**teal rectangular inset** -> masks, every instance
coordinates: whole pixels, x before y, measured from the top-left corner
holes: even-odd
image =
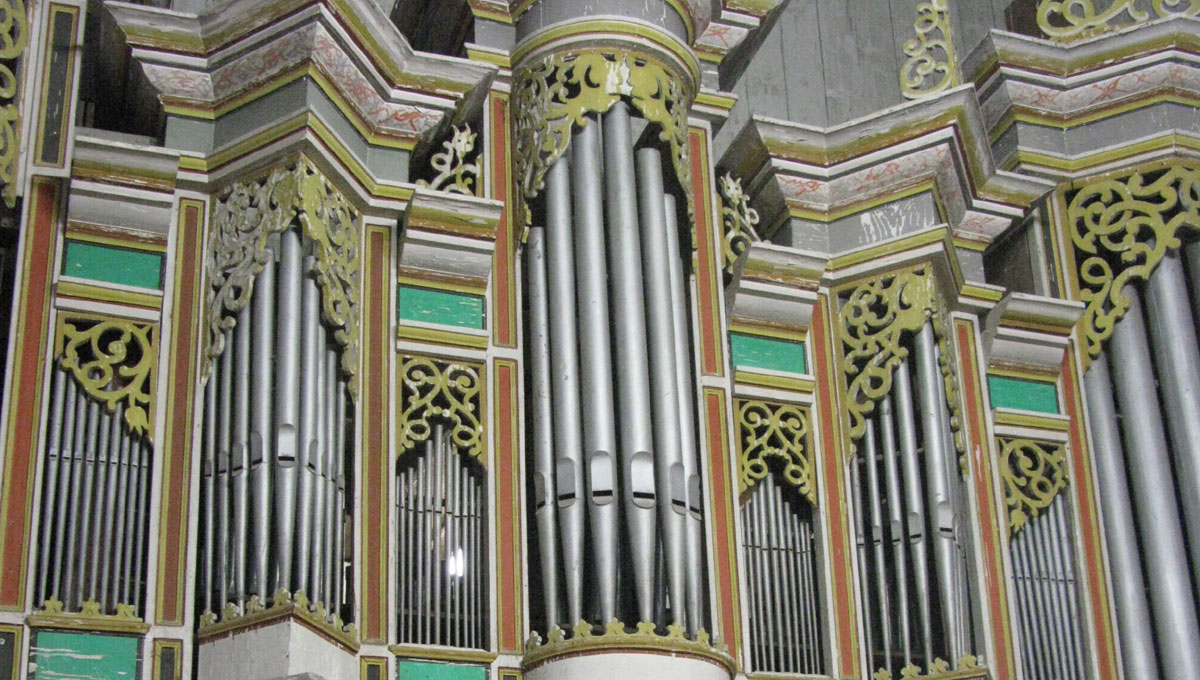
[[[397,664],[398,668],[398,680],[487,680],[487,669],[483,667],[418,661],[399,660]]]
[[[987,379],[992,408],[1006,408],[1054,414],[1060,414],[1056,387],[1054,383],[1001,376],[988,374]]]
[[[163,257],[160,253],[116,247],[88,242],[67,240],[65,248],[62,273],[67,276],[154,290],[161,290]]]
[[[734,366],[754,367],[785,372],[803,374],[807,373],[804,342],[791,341],[744,333],[732,332],[730,336],[731,351]]]
[[[137,680],[140,638],[123,636],[49,631],[39,631],[35,634],[31,651],[32,680],[62,680],[70,678],[85,678],[89,680]]]
[[[484,325],[484,300],[483,296],[408,285],[400,285],[398,291],[398,319],[478,329],[482,329]]]

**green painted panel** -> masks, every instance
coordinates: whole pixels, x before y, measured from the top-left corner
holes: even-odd
[[[804,342],[788,341],[750,334],[733,332],[730,336],[732,357],[734,366],[743,366],[803,374],[807,373]]]
[[[139,639],[134,637],[49,631],[38,631],[34,637],[31,664],[31,680],[136,680],[138,672]]]
[[[398,314],[400,319],[478,329],[482,329],[484,321],[484,298],[481,296],[400,284],[398,292]]]
[[[398,664],[398,680],[487,680],[487,669],[480,666],[470,666],[440,663],[409,661],[400,660]]]
[[[74,277],[155,290],[161,290],[163,256],[159,253],[128,249],[79,241],[67,241],[62,274]]]
[[[988,375],[988,385],[992,408],[997,407],[1056,414],[1060,413],[1055,383],[1020,379],[994,375]]]

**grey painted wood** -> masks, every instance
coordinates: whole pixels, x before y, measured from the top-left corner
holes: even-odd
[[[774,29],[782,35],[782,57],[787,76],[787,119],[811,125],[824,127],[828,125],[828,116],[824,101],[826,85],[817,4],[809,0],[794,0],[785,9]]]

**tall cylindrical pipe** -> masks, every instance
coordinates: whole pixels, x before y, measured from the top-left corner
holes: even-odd
[[[535,226],[529,231],[526,248],[526,266],[530,332],[528,341],[530,357],[533,430],[532,435],[535,519],[539,544],[541,549],[540,570],[546,626],[561,624],[559,600],[559,561],[556,494],[554,467],[554,440],[549,325],[547,301],[549,297],[546,276],[545,233],[543,227]]]
[[[231,460],[233,393],[232,376],[233,344],[230,331],[226,330],[224,350],[218,359],[217,430],[216,517],[217,531],[215,556],[217,607],[222,610],[229,600],[228,593],[232,573],[230,556],[231,540]]]
[[[119,402],[111,420],[108,450],[108,469],[103,516],[104,524],[97,551],[101,553],[101,572],[98,598],[102,604],[102,612],[114,607],[117,602],[109,597],[111,591],[110,584],[113,577],[113,565],[116,558],[114,547],[116,541],[115,530],[118,519],[117,510],[119,490],[120,459],[123,442],[127,436],[123,425],[124,411],[124,404]]]
[[[248,553],[250,497],[249,476],[249,445],[251,398],[250,384],[251,362],[251,309],[248,304],[238,312],[236,325],[234,329],[233,362],[233,426],[231,456],[232,510],[232,597],[240,603],[247,597],[247,557]]]
[[[874,556],[873,569],[879,606],[882,643],[880,647],[885,664],[891,666],[891,618],[892,612],[889,602],[885,561],[882,507],[877,467],[878,448],[875,433],[876,418],[869,418],[864,436],[866,477],[869,501],[872,552]]]
[[[94,497],[95,506],[92,512],[85,514],[90,526],[87,541],[83,550],[88,559],[88,575],[87,598],[91,600],[98,600],[100,568],[104,547],[102,535],[109,465],[110,443],[114,436],[119,436],[119,429],[114,432],[114,419],[106,406],[102,407],[98,445],[94,453],[96,472],[95,486],[87,492]]]
[[[878,421],[881,427],[881,439],[886,493],[888,500],[888,525],[892,548],[892,559],[897,589],[897,616],[904,666],[912,664],[911,640],[908,605],[908,559],[905,554],[905,543],[903,539],[903,500],[900,490],[900,476],[898,462],[898,452],[891,395],[887,394],[880,400]]]
[[[1141,544],[1147,564],[1156,565],[1148,583],[1157,640],[1164,677],[1185,677],[1200,665],[1200,639],[1184,541],[1180,525],[1173,478],[1158,399],[1154,389],[1155,381],[1145,330],[1140,294],[1133,286],[1127,286],[1121,291],[1131,302],[1126,314],[1116,325],[1109,347],[1113,361],[1113,376],[1122,417],[1126,450],[1137,452],[1137,464],[1129,466],[1142,539]]]
[[[620,434],[621,456],[621,500],[625,515],[639,620],[652,620],[656,526],[655,447],[649,391],[649,366],[643,295],[643,276],[631,123],[628,105],[619,100],[604,115],[604,172],[612,305],[611,312],[615,320],[614,333],[618,402],[622,405]]]
[[[253,521],[251,529],[252,553],[250,570],[251,592],[264,600],[275,593],[268,582],[269,571],[272,483],[272,469],[275,464],[274,451],[273,405],[275,397],[275,376],[274,355],[276,304],[276,266],[275,257],[279,250],[279,241],[277,236],[269,249],[262,271],[256,279],[252,301],[252,364],[248,367],[251,374],[250,428],[249,443],[251,502]]]
[[[214,577],[216,565],[216,533],[217,435],[217,369],[214,361],[205,385],[204,438],[201,463],[203,487],[201,517],[203,534],[200,587],[202,592],[205,612],[218,613],[220,608],[215,604],[215,588]],[[136,455],[131,460],[132,475],[130,489],[136,489]],[[129,505],[132,517],[135,509],[134,503],[135,499],[131,497]]]
[[[326,414],[329,405],[326,401],[326,372],[324,368],[326,349],[324,328],[318,327],[317,331],[315,359],[306,369],[314,375],[314,417],[311,431],[312,439],[310,468],[312,476],[311,513],[313,518],[310,538],[309,595],[314,602],[322,602],[326,594],[323,589],[324,575],[322,569],[324,561],[325,498],[324,487],[327,474],[325,470],[326,452],[325,439],[327,420]]]
[[[554,435],[556,459],[556,489],[567,600],[567,612],[571,625],[583,617],[584,531],[585,506],[583,500],[583,452],[578,355],[577,312],[574,289],[575,275],[568,156],[564,156],[551,167],[547,175],[546,191],[547,211],[546,242],[553,391]],[[565,622],[549,622],[553,625]]]
[[[298,465],[299,473],[299,485],[295,520],[297,524],[296,545],[296,575],[300,589],[311,596],[314,584],[310,570],[316,505],[314,501],[319,453],[318,413],[318,366],[323,344],[320,310],[320,291],[316,281],[316,257],[308,254],[303,261],[303,276],[301,284],[301,346],[302,368],[300,376],[300,421],[299,428],[300,456]]]
[[[877,649],[873,637],[872,617],[875,610],[872,602],[870,580],[867,574],[869,566],[863,515],[863,507],[866,503],[860,469],[863,463],[862,458],[849,461],[849,475],[852,491],[852,515],[859,577],[858,578],[865,645],[860,653],[865,659],[868,669],[872,664],[872,658]]]
[[[678,415],[678,392],[672,304],[669,270],[675,257],[669,253],[663,199],[664,191],[660,151],[652,146],[637,150],[638,199],[641,234],[647,332],[649,344],[651,405],[656,416],[653,430],[655,450],[655,470],[659,520],[667,572],[673,622],[682,624],[686,621],[685,532],[684,521],[687,514],[686,476],[683,468]]]
[[[577,286],[581,405],[588,417],[582,419],[583,443],[587,469],[588,511],[592,545],[591,553],[601,622],[616,617],[618,544],[616,416],[613,399],[611,347],[609,328],[608,269],[605,254],[600,121],[592,116],[574,135],[571,162],[572,195],[574,200],[575,271]]]
[[[299,579],[293,578],[294,546],[294,532],[297,522],[297,504],[300,410],[301,343],[302,253],[299,235],[295,228],[289,228],[280,235],[280,255],[277,273],[278,303],[276,312],[275,367],[278,374],[274,401],[275,485],[274,503],[275,551],[278,568],[277,587],[293,593],[297,588]]]
[[[130,455],[133,437],[127,433],[122,439],[119,463],[118,489],[117,504],[115,513],[116,519],[115,535],[113,541],[113,551],[115,555],[114,570],[111,586],[110,602],[126,604],[124,597],[128,546],[127,531],[131,509],[128,502],[128,488],[130,484],[130,470],[131,466]]]
[[[926,511],[917,452],[916,421],[912,400],[912,384],[908,360],[899,363],[894,371],[892,393],[899,432],[901,463],[904,486],[904,503],[907,511],[905,528],[912,560],[919,620],[921,628],[921,648],[923,652],[923,663],[928,664],[933,659],[932,646],[932,629],[928,558],[926,535]]]

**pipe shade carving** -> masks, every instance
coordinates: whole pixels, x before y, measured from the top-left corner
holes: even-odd
[[[948,0],[930,0],[917,5],[917,18],[913,25],[917,36],[903,43],[903,53],[907,58],[901,67],[900,82],[903,95],[910,100],[928,96],[955,87],[958,83],[956,60],[951,32]]]
[[[739,456],[739,493],[744,493],[769,474],[769,461],[779,461],[782,465],[780,474],[787,483],[796,488],[802,496],[816,506],[816,491],[813,475],[813,465],[808,447],[809,421],[805,410],[795,405],[757,400],[739,400],[737,411],[741,444]]]
[[[1065,449],[1061,444],[1025,439],[999,438],[998,443],[1000,448],[999,465],[1001,477],[1004,484],[1005,502],[1009,510],[1009,522],[1010,536],[1019,532],[1031,518],[1039,516],[1068,484]]]
[[[1080,39],[1115,29],[1121,26],[1151,20],[1150,13],[1138,6],[1138,0],[1043,0],[1038,7],[1037,16],[1038,27],[1046,36],[1060,40]],[[1150,5],[1156,19],[1174,16],[1200,16],[1200,3],[1196,0],[1151,0]],[[1127,19],[1118,23],[1121,18]]]
[[[660,126],[659,138],[669,144],[672,163],[680,186],[690,187],[690,166],[687,140],[688,110],[695,94],[683,78],[653,58],[632,52],[589,51],[549,55],[520,70],[514,81],[514,158],[518,162],[517,175],[522,199],[527,202],[542,191],[549,167],[564,154],[570,142],[572,130],[587,124],[586,115],[604,113],[624,96],[649,121]],[[532,216],[527,205],[523,209],[525,224],[530,224]],[[690,191],[686,192],[689,214],[692,210]]]
[[[723,250],[723,267],[727,274],[731,275],[733,266],[739,256],[748,248],[750,243],[761,239],[754,228],[759,222],[759,214],[749,205],[749,197],[742,188],[741,181],[727,173],[719,179],[721,198],[721,211],[724,237],[722,242]]]
[[[247,306],[252,298],[254,281],[270,256],[267,249],[269,238],[286,230],[297,218],[316,255],[315,275],[321,291],[321,316],[334,329],[333,336],[343,350],[340,359],[341,370],[350,377],[349,387],[352,397],[357,398],[357,376],[359,332],[360,236],[359,213],[307,158],[301,157],[293,166],[275,168],[264,178],[236,183],[223,194],[214,207],[206,272],[210,285],[207,302],[208,318],[207,357],[211,360],[219,357],[225,348],[224,331],[236,326],[236,312]]]
[[[845,389],[842,394],[851,442],[851,455],[858,450],[858,444],[866,430],[868,416],[874,412],[876,403],[891,390],[893,370],[910,354],[901,341],[906,334],[918,332],[927,319],[932,319],[937,332],[941,367],[956,449],[962,454],[965,450],[961,434],[962,415],[955,370],[945,328],[939,328],[948,322],[949,315],[934,290],[935,281],[926,265],[916,268],[884,275],[856,284],[840,309],[838,331],[843,345]]]
[[[450,441],[461,450],[486,465],[485,446],[481,419],[482,407],[482,380],[480,376],[481,367],[464,363],[450,362],[415,356],[405,356],[401,366],[401,400],[405,405],[400,416],[400,455],[415,447],[418,443],[427,441],[434,430],[432,420],[439,419],[451,425]]]
[[[156,325],[119,319],[76,315],[60,317],[58,324],[60,354],[63,369],[68,371],[89,396],[105,405],[112,412],[119,404],[123,405],[125,426],[133,433],[149,438],[152,407],[151,385],[156,354]]]
[[[474,150],[477,137],[468,124],[460,128],[454,125],[451,139],[443,142],[444,151],[432,154],[430,164],[438,173],[431,181],[417,180],[417,185],[435,190],[472,196],[475,192],[472,185],[479,176],[481,167],[478,159],[468,162]]]
[[[1097,356],[1130,306],[1130,300],[1123,292],[1124,286],[1147,280],[1167,252],[1179,247],[1182,231],[1200,229],[1200,169],[1175,164],[1162,173],[1134,173],[1127,176],[1102,180],[1088,184],[1079,189],[1070,200],[1067,220],[1078,266],[1079,299],[1087,305],[1080,322],[1088,353],[1093,358]]]
[[[19,152],[19,140],[18,79],[14,71],[16,61],[23,53],[29,42],[29,31],[28,20],[23,0],[0,0],[0,101],[4,102],[0,107],[0,189],[7,207],[14,207],[16,200],[14,180]]]

